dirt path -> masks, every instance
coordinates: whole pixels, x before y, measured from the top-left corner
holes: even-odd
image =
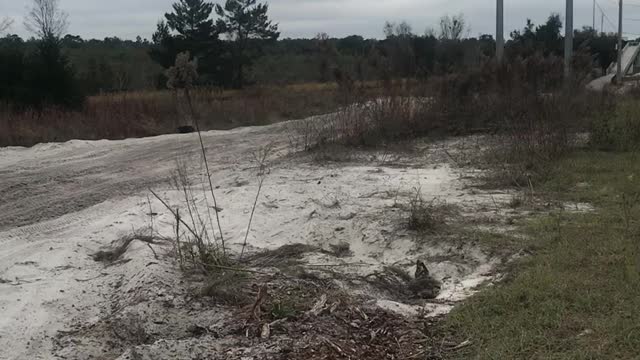
[[[132,195],[150,186],[165,182],[178,157],[197,155],[198,143],[195,134],[185,135],[170,135],[151,138],[116,141],[73,141],[62,144],[43,144],[30,149],[0,149],[0,231],[32,224],[51,219],[70,213],[79,211],[108,199]],[[282,130],[284,125],[275,125],[268,127],[243,128],[230,131],[212,131],[204,134],[209,159],[215,173],[231,169],[236,164],[246,163],[252,152],[270,143],[280,147],[286,144],[286,135]]]

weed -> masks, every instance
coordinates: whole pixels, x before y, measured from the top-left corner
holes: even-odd
[[[351,251],[350,244],[345,242],[341,242],[343,243],[335,244],[336,245],[332,244],[330,246],[331,251],[330,252],[334,257],[341,258],[348,257],[353,255],[353,252]]]
[[[140,345],[152,343],[153,338],[146,330],[143,319],[138,314],[128,313],[118,317],[110,322],[110,328],[113,335],[125,344],[134,345]]]
[[[421,232],[432,232],[438,227],[443,224],[444,220],[440,214],[438,214],[435,204],[435,199],[429,202],[424,200],[419,189],[416,189],[415,194],[409,201],[407,206],[408,214],[407,226],[409,230]]]
[[[296,311],[294,307],[289,304],[284,303],[280,302],[273,303],[270,311],[270,315],[276,320],[281,319],[294,318],[296,315]]]
[[[235,271],[219,271],[221,272],[212,273],[201,291],[202,296],[210,297],[217,302],[225,304],[248,304],[250,301],[250,296],[247,291],[246,286],[248,281],[248,277],[246,273]]]
[[[262,267],[269,266],[288,267],[297,264],[302,257],[308,253],[319,251],[319,248],[313,246],[302,244],[289,244],[273,250],[268,250],[253,254],[245,258],[246,262],[253,265]]]
[[[242,248],[240,256],[240,260],[242,260],[246,249],[248,237],[250,232],[252,223],[255,213],[262,188],[265,180],[269,172],[267,161],[268,158],[273,149],[273,145],[269,145],[265,147],[254,153],[254,160],[257,164],[258,190],[257,189],[255,200],[253,204],[248,224],[244,239]]]

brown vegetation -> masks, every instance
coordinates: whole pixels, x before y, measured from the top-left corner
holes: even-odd
[[[6,105],[0,105],[0,146],[30,146],[43,142],[61,142],[73,139],[118,139],[151,136],[176,132],[180,125],[178,119],[182,118],[181,100],[172,91],[117,93],[90,97],[80,111],[67,111],[51,107],[40,110],[21,111]],[[267,124],[284,120],[302,118],[335,110],[339,106],[336,102],[336,86],[329,84],[308,84],[283,87],[257,87],[234,91],[223,91],[211,89],[197,89],[192,91],[193,103],[195,109],[200,116],[202,130],[227,129],[242,126]]]

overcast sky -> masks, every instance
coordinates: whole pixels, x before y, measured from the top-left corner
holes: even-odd
[[[332,36],[339,37],[356,34],[369,38],[381,38],[384,21],[408,21],[416,33],[423,33],[427,27],[436,27],[438,18],[442,15],[464,13],[472,36],[495,32],[495,0],[270,0],[270,15],[275,22],[279,23],[282,37],[311,37],[320,32],[325,32]],[[144,38],[150,38],[157,22],[171,7],[172,0],[60,0],[61,7],[69,14],[70,25],[69,32],[87,38],[103,38],[107,36],[116,36],[127,39],[134,39],[138,34]],[[558,12],[564,17],[564,0],[505,0],[505,30],[507,34],[513,29],[522,28],[527,18],[531,18],[536,24],[543,22],[551,12]],[[23,25],[22,16],[26,13],[31,0],[0,0],[0,17],[8,15],[16,20],[11,31],[22,36],[27,35]],[[592,0],[575,0],[575,26],[579,27],[592,24]],[[616,0],[598,0],[611,22],[617,22]],[[640,21],[625,21],[626,31],[640,34]],[[628,6],[626,18],[640,18],[640,6]],[[614,27],[604,20],[605,31],[613,31]],[[596,26],[600,27],[600,14]]]

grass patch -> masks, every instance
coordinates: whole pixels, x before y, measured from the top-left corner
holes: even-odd
[[[456,207],[434,199],[427,201],[423,196],[420,189],[415,189],[414,195],[405,203],[397,204],[400,208],[404,209],[407,213],[406,223],[407,229],[423,234],[436,232],[446,226],[446,219],[455,216],[456,211]]]
[[[272,266],[282,268],[298,265],[306,254],[321,250],[318,248],[310,245],[300,244],[293,244],[285,245],[276,249],[259,252],[251,255],[246,258],[246,262],[254,266],[267,267]]]
[[[208,281],[202,289],[202,295],[211,298],[218,303],[229,304],[247,304],[252,300],[248,290],[248,285],[249,277],[247,273],[236,271],[222,271],[218,273],[211,274]]]
[[[640,164],[637,160],[637,154],[617,153],[580,152],[562,159],[553,168],[548,181],[540,187],[549,195],[562,200],[592,203],[597,209],[592,213],[557,212],[528,222],[524,227],[533,255],[519,260],[516,271],[502,283],[478,294],[452,312],[443,323],[444,333],[453,334],[460,342],[469,339],[473,344],[449,356],[453,358],[511,359],[516,358],[559,359],[608,358],[635,358],[640,352],[640,282],[640,226],[636,220],[640,214],[640,207],[630,203],[631,194],[637,194],[640,188],[636,174],[640,173]]]
[[[640,111],[640,104],[636,98],[629,98],[617,104],[612,116],[610,113],[604,113],[597,117],[592,121],[590,130],[591,136],[590,141],[593,146],[599,149],[608,150],[620,150],[624,151],[635,150],[640,150],[640,118],[637,116]]]
[[[275,302],[271,307],[270,314],[272,318],[277,320],[281,319],[294,318],[298,312],[296,310],[291,304],[279,302]]]

